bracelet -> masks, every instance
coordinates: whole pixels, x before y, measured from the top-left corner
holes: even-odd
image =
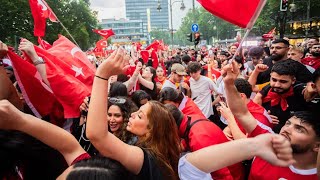
[[[0,59],[0,66],[3,66],[3,61],[4,60]]]
[[[37,60],[32,63],[36,66],[41,64],[45,64],[45,61],[40,57],[39,56],[38,60]]]
[[[104,78],[97,75],[94,76],[100,79],[108,81],[108,78]]]

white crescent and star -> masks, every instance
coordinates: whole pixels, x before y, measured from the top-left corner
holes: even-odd
[[[82,68],[79,68],[73,65],[72,64],[72,68],[71,69],[76,72],[75,77],[78,77],[80,75],[85,76],[82,71]]]
[[[42,6],[42,10],[44,11],[48,10],[47,6],[45,4],[42,0],[38,0],[38,4]]]
[[[71,54],[74,58],[74,54],[77,52],[82,52],[82,51],[79,47],[75,47],[71,50]]]
[[[109,33],[110,32],[106,32],[99,30],[98,32],[102,35],[108,35]]]

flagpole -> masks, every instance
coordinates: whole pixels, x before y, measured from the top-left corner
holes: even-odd
[[[233,56],[231,60],[235,59],[235,56],[239,53],[242,46],[242,45],[246,39],[250,32],[250,29],[246,29],[246,32],[239,45],[237,49],[235,54]]]
[[[80,47],[71,34],[59,19],[53,11],[49,6],[48,7],[46,2],[45,4],[42,0],[43,5],[44,5],[48,8],[46,9],[51,9],[52,13],[59,23],[71,38],[76,45],[81,49]]]

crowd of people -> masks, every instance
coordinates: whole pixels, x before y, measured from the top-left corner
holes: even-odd
[[[79,107],[79,117],[65,120],[65,124],[60,126],[47,119],[38,119],[32,112],[25,101],[11,65],[6,58],[7,53],[12,50],[0,41],[0,137],[1,141],[0,148],[1,154],[0,179],[156,179],[205,180],[209,179],[238,180],[249,179],[253,180],[268,179],[317,179],[317,165],[320,169],[319,147],[320,143],[320,44],[318,38],[310,38],[300,47],[292,46],[286,39],[275,39],[267,46],[265,42],[258,46],[238,48],[238,43],[232,44],[227,48],[212,48],[208,49],[204,46],[199,49],[187,48],[160,49],[155,52],[157,59],[152,55],[156,49],[148,49],[148,60],[144,60],[138,47],[134,43],[129,51],[120,47],[106,57],[89,58],[96,67],[91,93]],[[44,84],[50,87],[46,71],[46,62],[40,60],[33,44],[26,39],[22,39],[19,48],[23,55],[29,57],[39,73]]]

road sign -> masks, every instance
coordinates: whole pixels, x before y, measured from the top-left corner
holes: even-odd
[[[192,24],[191,27],[191,31],[194,33],[199,31],[199,25],[195,23],[196,24]]]

